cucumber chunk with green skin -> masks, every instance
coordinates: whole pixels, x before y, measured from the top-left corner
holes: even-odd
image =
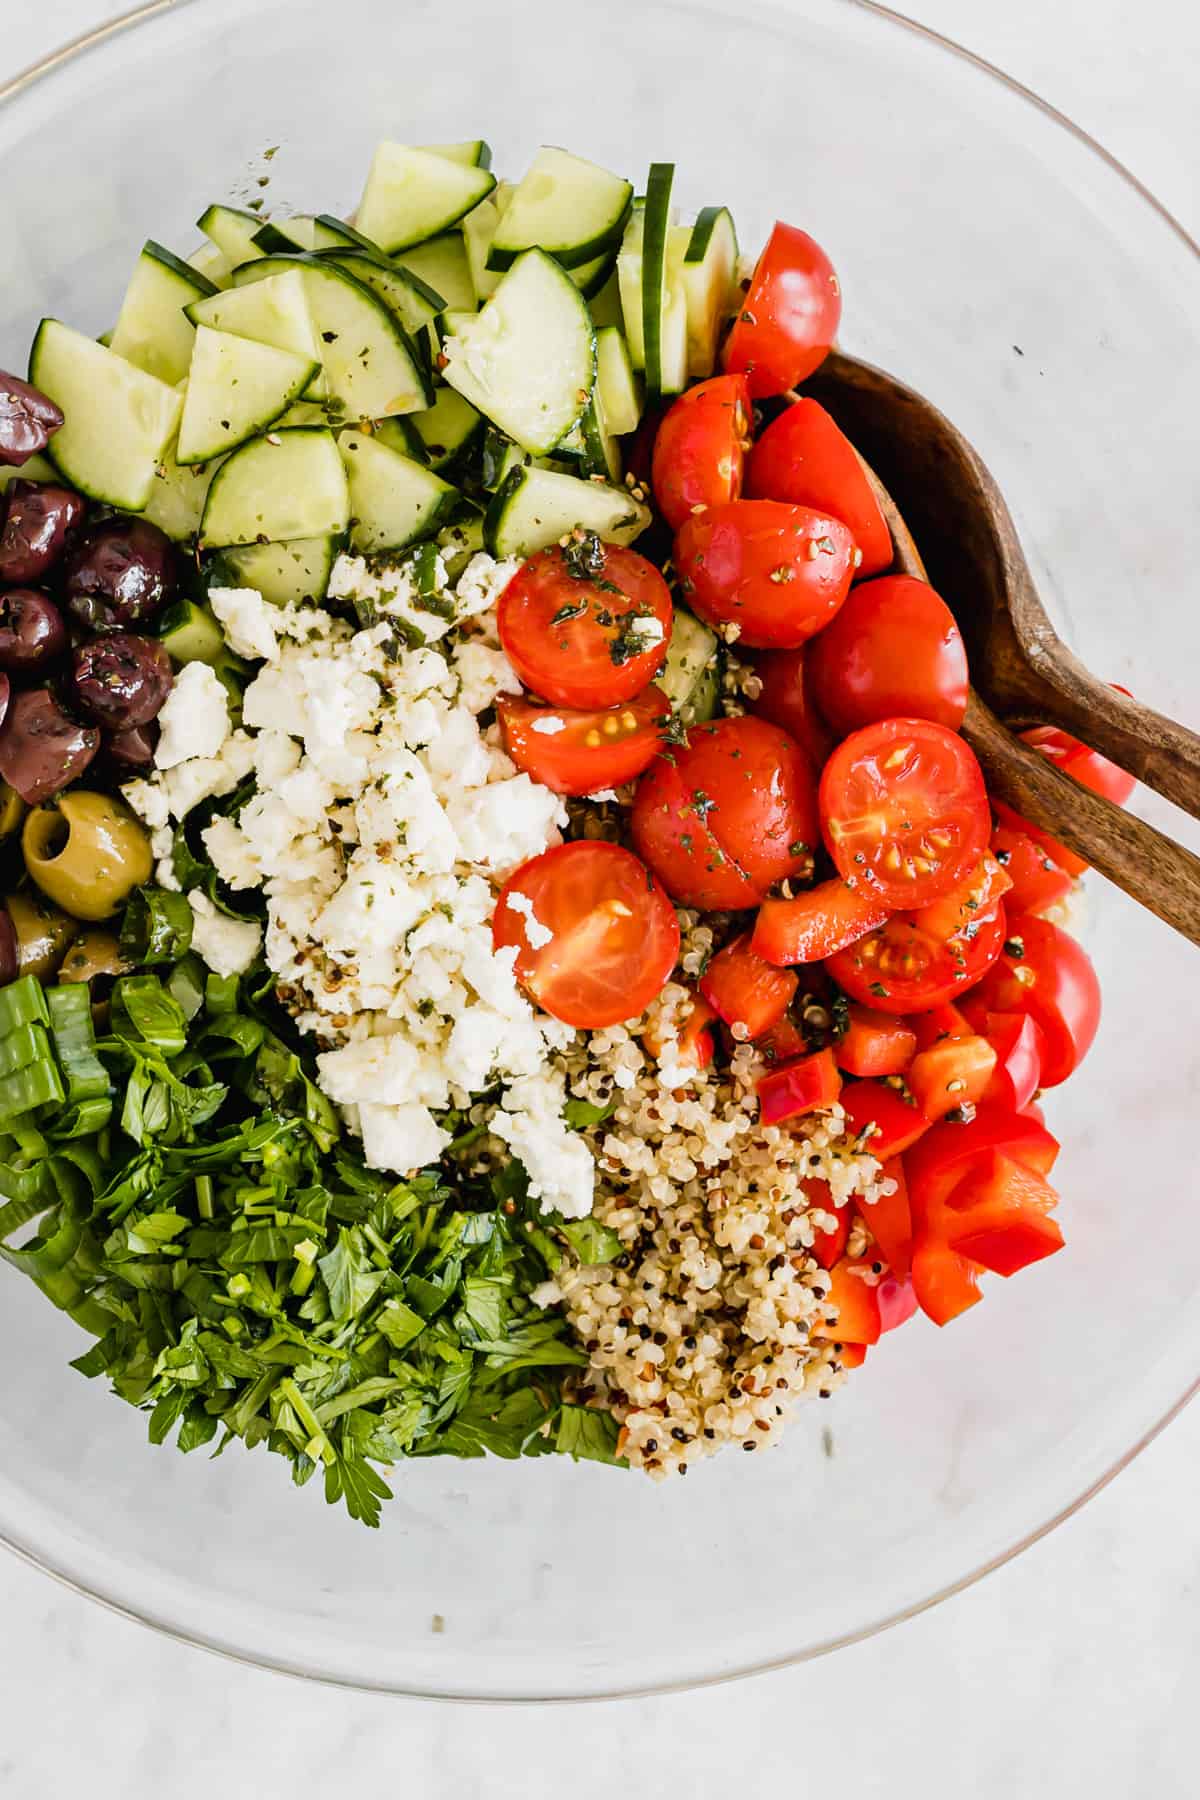
[[[341,536],[332,534],[312,538],[228,548],[218,553],[209,564],[209,586],[252,586],[266,601],[277,605],[300,604],[307,601],[319,602],[325,598],[334,562],[344,541]]]
[[[449,581],[456,582],[473,556],[484,550],[484,523],[482,514],[474,514],[465,518],[457,519],[439,532],[437,541]]]
[[[281,272],[218,293],[189,305],[188,316],[194,326],[202,325],[290,352],[316,362],[323,372],[322,345],[313,319],[302,269],[291,267]]]
[[[322,213],[315,216],[312,249],[318,252],[332,248],[357,248],[377,256],[384,256],[380,246],[348,223],[329,214]]]
[[[607,284],[616,266],[616,252],[610,249],[594,261],[569,270],[572,280],[580,290],[586,300],[594,299]]]
[[[265,223],[254,213],[220,204],[215,204],[206,209],[197,222],[198,227],[227,259],[235,266],[257,257],[263,253],[254,240]]]
[[[687,351],[688,375],[695,377],[708,377],[715,371],[721,328],[736,307],[738,298],[737,275],[738,246],[732,214],[724,207],[708,207],[700,213],[684,244],[682,256],[675,265],[685,298],[687,321]]]
[[[632,367],[639,372],[646,370],[643,302],[644,223],[644,204],[635,203],[619,252],[617,262],[617,278],[621,317]]]
[[[220,290],[229,286],[232,278],[233,262],[214,244],[209,242],[202,245],[186,258],[186,265]]]
[[[0,502],[11,483],[17,480],[56,483],[60,479],[59,472],[46,455],[34,454],[21,466],[0,464]]]
[[[416,419],[425,415],[418,414],[392,417],[375,423],[372,433],[377,440],[411,460],[428,465],[430,460],[422,437],[416,427]]]
[[[452,230],[441,234],[422,244],[406,250],[397,259],[397,265],[405,272],[416,277],[442,298],[444,309],[474,311],[477,303],[462,231]]]
[[[616,327],[624,333],[624,316],[621,304],[621,291],[618,264],[614,265],[603,285],[595,295],[589,298],[589,308],[597,331],[610,327]],[[640,273],[639,269],[639,290],[640,294]]]
[[[577,528],[594,532],[604,541],[627,546],[650,524],[651,513],[626,490],[530,466],[513,468],[493,496],[485,516],[485,545],[494,557],[528,556],[557,542]]]
[[[209,608],[184,597],[174,602],[161,619],[158,636],[176,664],[183,665],[193,662],[203,662],[212,666],[219,664],[227,655],[227,647],[221,626]]]
[[[434,321],[445,310],[442,296],[418,277],[382,258],[351,246],[320,253],[376,294],[397,317],[406,331],[414,335]]]
[[[289,253],[297,249],[308,251],[315,249],[316,220],[308,215],[295,215],[290,217],[267,222],[263,224],[253,240],[258,247],[266,253]]]
[[[402,549],[446,524],[459,503],[458,491],[429,468],[405,456],[375,438],[355,431],[342,432],[338,444],[349,480],[351,520],[350,539],[352,549],[363,556]]]
[[[721,679],[721,650],[716,634],[684,608],[676,606],[671,638],[663,668],[655,679],[670,703],[672,710],[687,724],[700,724],[715,716],[719,703]]]
[[[183,543],[193,539],[199,530],[208,489],[219,465],[217,462],[182,466],[177,462],[173,445],[166,453],[156,472],[149,498],[144,509],[144,517],[174,541]]]
[[[63,411],[65,421],[49,445],[49,459],[66,481],[91,498],[126,511],[141,511],[147,503],[159,464],[178,427],[183,401],[183,393],[131,364],[110,349],[53,319],[41,322],[31,350],[28,379]]]
[[[172,386],[187,374],[194,343],[194,329],[184,310],[189,304],[218,291],[215,284],[153,240],[146,241],[131,278],[108,345],[116,354]]]
[[[499,181],[494,191],[464,218],[461,229],[470,277],[477,303],[481,305],[494,292],[500,281],[502,272],[489,269],[487,262],[489,251],[501,218],[513,191],[511,184]]]
[[[321,366],[317,360],[202,325],[197,330],[175,460],[182,465],[207,462],[230,451],[275,422],[304,391]]]
[[[342,460],[332,431],[295,427],[254,439],[233,452],[219,469],[208,492],[200,533],[206,546],[254,545],[263,540],[275,542],[345,533],[350,518],[349,489]]]
[[[484,140],[468,140],[451,143],[419,146],[425,152],[459,164],[487,169],[491,167],[492,153],[490,145]]]
[[[356,217],[356,227],[389,255],[421,243],[451,228],[496,186],[493,174],[474,165],[459,164],[439,154],[385,140],[377,147]]]
[[[642,415],[642,392],[629,355],[628,347],[622,332],[614,325],[596,330],[597,358],[596,390],[601,418],[606,429],[618,437],[636,431]]]
[[[681,283],[673,277],[670,252],[671,230],[671,195],[675,171],[672,163],[652,163],[647,181],[642,246],[642,335],[647,391],[651,399],[681,392],[687,380],[687,323],[686,302]]]
[[[478,315],[460,322],[444,344],[443,378],[501,430],[533,455],[546,455],[574,428],[589,400],[595,373],[594,336],[588,307],[564,270],[542,250],[529,250],[517,260]]]
[[[484,427],[483,417],[475,407],[454,389],[447,385],[436,388],[433,406],[427,410],[411,415],[410,422],[421,446],[421,457],[435,470],[444,469],[469,450],[482,434]]]
[[[543,250],[569,269],[592,262],[620,240],[633,195],[632,184],[595,164],[556,147],[546,146],[539,150],[526,174],[514,189],[488,253],[488,267],[502,271],[510,267],[523,252],[535,247]]]

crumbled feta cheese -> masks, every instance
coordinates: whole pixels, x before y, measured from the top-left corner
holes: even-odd
[[[513,558],[497,561],[485,553],[481,552],[474,555],[460,576],[456,588],[455,614],[460,620],[480,614],[494,608],[507,585],[522,566],[521,558]]]
[[[123,785],[121,791],[130,808],[153,833],[169,825],[170,812],[165,791],[159,783],[141,779],[135,779]]]
[[[517,889],[508,893],[505,902],[508,909],[522,916],[523,920],[523,933],[530,948],[536,950],[544,947],[553,941],[553,932],[541,921],[537,918],[532,900]]]
[[[472,639],[461,644],[453,654],[453,667],[459,681],[461,703],[472,713],[481,713],[493,705],[500,694],[519,694],[522,690],[521,682],[504,652],[485,643]]]
[[[564,1100],[564,1079],[560,1073],[546,1071],[513,1081],[490,1125],[493,1132],[508,1144],[529,1175],[530,1193],[546,1208],[554,1208],[568,1217],[583,1217],[592,1210],[594,1167],[591,1154],[580,1136],[568,1128],[561,1117]]]
[[[656,616],[640,616],[629,619],[627,627],[630,634],[643,640],[643,648],[651,648],[661,643],[665,635],[665,630],[661,621]]]
[[[214,614],[220,623],[227,642],[235,654],[249,659],[269,660],[277,653],[277,609],[267,602],[258,591],[252,588],[211,587],[208,591],[208,600]]]
[[[463,860],[501,875],[561,840],[559,828],[568,824],[568,815],[560,797],[523,774],[449,796],[445,808],[461,843]]]
[[[543,715],[533,721],[531,728],[534,732],[544,735],[555,735],[566,729],[565,722],[562,718],[555,715]]]
[[[204,893],[194,890],[187,896],[193,915],[192,947],[212,971],[223,977],[242,974],[254,963],[261,945],[262,933],[257,922],[238,920],[220,912]]]
[[[415,580],[412,565],[370,565],[362,558],[343,553],[336,560],[330,578],[329,590],[331,597],[349,600],[361,608],[369,607],[375,616],[400,620],[419,643],[431,644],[443,637],[452,627],[454,619],[452,608],[426,604],[429,597],[440,603],[447,593],[444,565],[439,556],[435,557],[431,597],[422,593]]]
[[[230,733],[227,692],[212,668],[202,662],[192,662],[178,671],[171,691],[158,716],[160,735],[155,756],[156,768],[167,770],[194,758],[212,759],[219,755]]]
[[[412,1172],[437,1162],[451,1138],[438,1124],[429,1110],[421,1105],[394,1107],[363,1103],[358,1110],[364,1157],[368,1166],[385,1170]]]

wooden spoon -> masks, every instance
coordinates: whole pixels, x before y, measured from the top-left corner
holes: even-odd
[[[932,404],[885,373],[836,351],[804,388],[831,413],[859,450],[892,533],[897,570],[930,579],[954,612],[968,646],[973,686],[963,727],[996,796],[1059,840],[1179,932],[1200,945],[1200,859],[1165,835],[1084,787],[1012,733],[1031,724],[1057,725],[1091,746],[1193,815],[1200,818],[1200,736],[1099,682],[1057,637],[1042,606],[1004,499],[972,446]]]

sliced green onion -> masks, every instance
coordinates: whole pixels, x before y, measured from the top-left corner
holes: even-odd
[[[49,1017],[41,984],[35,976],[27,975],[0,990],[0,1039],[22,1025],[35,1021],[47,1024]]]
[[[15,1028],[0,1040],[0,1077],[6,1076],[33,1063],[46,1059],[50,1053],[50,1045],[45,1026],[37,1021],[30,1021]]]
[[[65,1099],[65,1091],[57,1069],[48,1052],[46,1057],[17,1070],[0,1079],[0,1120],[7,1121],[16,1115],[46,1104],[61,1105]]]
[[[66,1081],[67,1099],[73,1104],[98,1098],[107,1099],[110,1092],[109,1078],[97,1054],[89,992],[86,984],[71,983],[55,987],[46,996],[56,1056]]]

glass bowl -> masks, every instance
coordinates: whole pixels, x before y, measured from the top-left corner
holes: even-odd
[[[681,206],[728,202],[750,247],[778,215],[803,224],[832,252],[844,283],[846,345],[929,393],[979,446],[1010,499],[1044,595],[1088,664],[1175,716],[1194,716],[1200,616],[1193,602],[1200,547],[1200,259],[1182,230],[1093,144],[991,70],[876,8],[823,0],[768,6],[524,0],[517,4],[291,0],[160,2],[11,87],[0,112],[5,250],[0,286],[0,362],[20,363],[39,315],[53,313],[95,333],[107,326],[144,236],[188,250],[207,201],[256,195],[334,212],[353,206],[374,141],[489,137],[502,170],[519,170],[538,141],[561,142],[635,176],[655,157],[676,160]],[[642,1691],[712,1680],[813,1655],[905,1617],[995,1566],[1081,1504],[1183,1403],[1200,1367],[1200,1228],[1194,1144],[1200,1069],[1196,951],[1094,881],[1090,941],[1105,984],[1106,1024],[1086,1072],[1051,1102],[1069,1250],[988,1296],[944,1335],[920,1321],[887,1343],[835,1399],[803,1409],[784,1445],[765,1459],[728,1456],[667,1487],[592,1465],[428,1461],[403,1469],[380,1532],[355,1527],[264,1455],[185,1459],[147,1446],[144,1419],[68,1369],[77,1334],[20,1278],[0,1276],[0,1537],[76,1587],[173,1634],[280,1669],[368,1688],[455,1697],[552,1698]]]

